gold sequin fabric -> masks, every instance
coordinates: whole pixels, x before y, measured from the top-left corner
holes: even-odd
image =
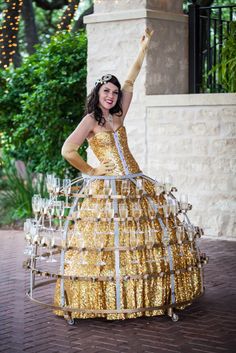
[[[179,219],[172,216],[164,217],[163,207],[166,203],[166,197],[162,194],[157,197],[154,187],[154,182],[144,175],[132,176],[132,173],[139,173],[140,169],[131,154],[128,148],[125,130],[123,127],[117,132],[116,141],[113,133],[99,133],[91,140],[91,146],[100,160],[112,156],[116,166],[115,175],[125,176],[128,168],[127,179],[129,183],[129,192],[123,188],[123,181],[117,177],[111,180],[111,192],[106,197],[100,196],[106,194],[104,179],[92,179],[84,187],[85,192],[88,196],[79,200],[76,210],[79,211],[79,217],[70,227],[68,234],[68,242],[72,249],[66,252],[64,270],[65,275],[77,277],[77,279],[65,279],[64,288],[66,296],[66,306],[80,309],[72,312],[72,318],[86,318],[103,317],[109,320],[132,318],[143,316],[163,315],[168,307],[176,307],[182,310],[203,292],[203,276],[198,247],[195,240],[189,242],[188,233],[184,227],[181,240],[177,239],[176,230],[180,223]],[[57,280],[54,302],[57,306],[61,306],[61,280]],[[137,189],[137,180],[142,180],[142,189]],[[63,315],[63,311],[55,310],[56,315]],[[122,155],[125,159],[126,163],[120,159]]]
[[[140,171],[140,169],[137,163],[132,155],[128,146],[127,139],[126,130],[124,126],[122,126],[114,133],[110,131],[98,132],[94,137],[89,140],[90,147],[91,147],[94,153],[100,162],[109,159],[115,164],[115,168],[111,174],[112,175],[123,175],[127,173],[136,173]],[[124,155],[124,160],[120,157]]]

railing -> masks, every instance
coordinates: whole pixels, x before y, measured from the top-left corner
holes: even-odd
[[[189,93],[207,93],[224,92],[224,90],[220,83],[220,69],[213,69],[217,64],[221,63],[221,52],[224,41],[227,35],[230,31],[230,23],[236,20],[236,5],[218,6],[211,6],[205,7],[197,5],[195,0],[189,7]]]

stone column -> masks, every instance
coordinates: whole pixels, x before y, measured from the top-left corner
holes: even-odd
[[[188,16],[183,13],[182,6],[183,0],[147,0],[147,25],[155,30],[155,35],[149,52],[147,57],[146,78],[146,94],[150,95],[157,94],[179,94],[188,93]]]
[[[94,80],[94,78],[105,72],[112,70],[116,72],[122,80],[137,52],[139,39],[145,28],[149,27],[153,28],[155,32],[150,49],[147,55],[147,66],[144,65],[142,70],[145,80],[145,94],[176,94],[187,93],[188,87],[188,16],[184,15],[182,9],[182,0],[96,0],[94,8],[94,15],[86,16],[84,20],[87,25],[88,41],[88,81],[89,87]]]

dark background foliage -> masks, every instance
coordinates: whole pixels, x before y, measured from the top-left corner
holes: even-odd
[[[15,159],[23,160],[27,165],[30,171],[43,173],[54,172],[59,176],[67,174],[74,176],[78,172],[64,161],[60,153],[62,144],[68,135],[72,132],[83,116],[86,96],[86,59],[87,43],[85,33],[81,31],[77,33],[62,32],[52,37],[49,44],[38,47],[35,54],[28,57],[20,68],[14,70],[10,69],[0,71],[0,123],[2,134],[1,138],[3,151]],[[80,153],[86,158],[86,142],[80,149]]]

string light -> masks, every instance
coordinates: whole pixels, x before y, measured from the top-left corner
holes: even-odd
[[[4,68],[8,68],[9,64],[13,62],[13,57],[16,52],[15,48],[14,50],[11,49],[17,47],[17,33],[19,29],[20,16],[22,9],[23,4],[23,0],[15,1],[17,0],[5,0],[7,8],[3,10],[2,15],[3,13],[3,20],[2,25],[0,28],[0,40],[1,44],[0,49],[0,65]]]
[[[64,30],[71,31],[71,22],[73,18],[76,11],[77,11],[80,0],[68,0],[68,5],[65,11],[62,16],[60,21],[57,26],[57,29],[60,30]]]

